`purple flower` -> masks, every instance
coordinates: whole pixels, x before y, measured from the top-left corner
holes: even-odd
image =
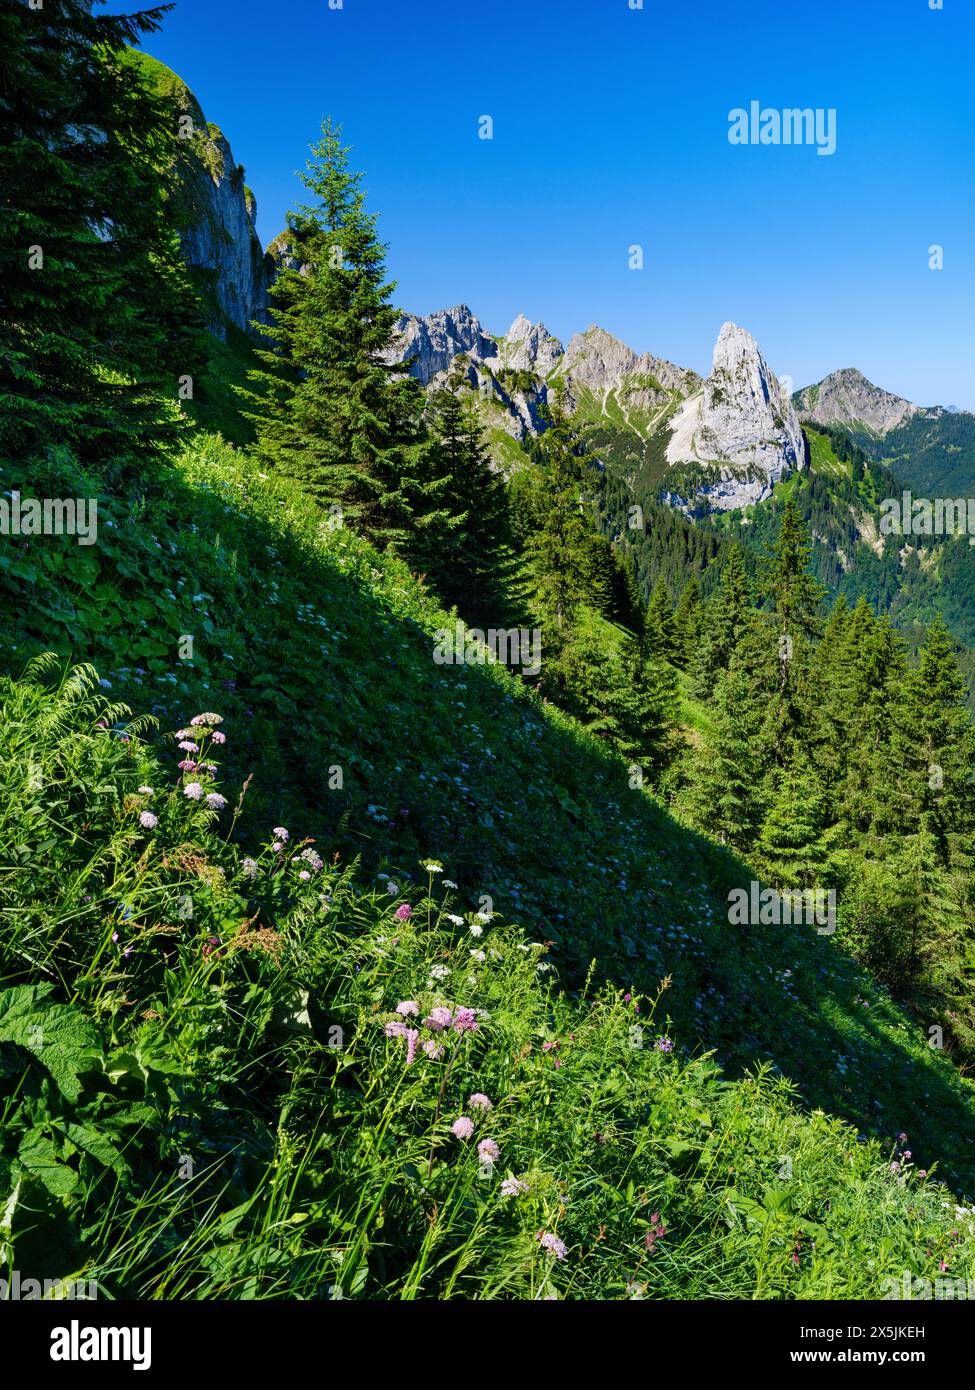
[[[311,878],[311,873],[307,870],[300,870],[298,874],[299,879],[303,881],[309,881]]]
[[[410,918],[412,914],[412,909],[409,904],[403,903],[395,911],[394,916],[399,920],[404,921]]]
[[[384,1025],[384,1029],[386,1036],[390,1038],[406,1036],[407,1030],[406,1026],[401,1020],[391,1020]]]
[[[183,759],[178,764],[178,768],[183,771],[195,771],[197,768],[197,764],[195,761],[188,759]]]
[[[188,740],[184,740],[179,743],[179,748],[185,751],[195,753],[199,751],[197,744]]]
[[[506,1198],[511,1197],[515,1197],[528,1191],[528,1185],[520,1179],[512,1178],[508,1178],[502,1181],[500,1188],[501,1196]]]
[[[227,802],[225,797],[218,793],[214,792],[207,794],[206,799],[207,804],[210,808],[218,810],[222,809],[226,806]]]
[[[208,725],[216,725],[223,722],[222,717],[215,713],[210,712],[206,712],[193,717],[190,722],[191,726]]]
[[[483,1161],[493,1163],[498,1159],[500,1152],[498,1144],[492,1138],[488,1138],[483,1140],[478,1144],[477,1149],[479,1156]]]
[[[443,1006],[439,1006],[432,1009],[429,1015],[423,1021],[423,1026],[432,1031],[437,1032],[451,1025],[452,1017],[451,1011]]]
[[[407,1056],[406,1061],[409,1066],[414,1060],[417,1045],[419,1041],[419,1029],[408,1029],[405,1034],[407,1043]]]
[[[656,1049],[664,1053],[671,1053],[673,1050],[673,1042],[668,1038],[664,1036],[659,1038],[656,1044]]]
[[[257,876],[259,871],[257,863],[253,858],[248,856],[243,858],[241,865],[242,872],[249,878],[253,878]]]
[[[549,1251],[559,1260],[565,1260],[567,1253],[567,1247],[558,1237],[551,1233],[547,1232],[538,1232],[536,1237],[542,1248]]]
[[[226,735],[219,731],[214,731],[211,736],[212,742],[215,744],[226,744]]]
[[[281,841],[286,842],[289,840],[289,831],[285,828],[280,826],[273,828],[273,833],[276,838]]]
[[[283,849],[283,843],[279,841],[275,841],[271,847],[274,852],[281,852]]]
[[[417,1002],[412,1000],[406,1000],[398,1003],[395,1010],[395,1013],[406,1016],[412,1016],[419,1013],[419,1006]]]
[[[468,1104],[471,1108],[482,1109],[486,1111],[492,1109],[492,1104],[488,1097],[482,1093],[476,1092],[469,1097]]]
[[[194,800],[199,800],[203,794],[203,788],[201,784],[197,782],[193,782],[184,786],[183,793],[187,798]]]
[[[451,1125],[451,1131],[458,1140],[466,1140],[470,1138],[474,1131],[474,1126],[472,1120],[466,1116],[461,1116]]]
[[[140,824],[147,829],[154,829],[158,824],[158,817],[148,811],[142,811],[139,816]]]
[[[457,1013],[453,1020],[453,1025],[454,1030],[460,1032],[476,1030],[478,1026],[475,1012],[472,1009],[462,1008]]]
[[[151,796],[154,794],[152,787],[145,785],[138,787],[139,794]]]
[[[423,1051],[427,1057],[433,1060],[439,1060],[444,1054],[444,1047],[431,1039],[428,1039],[423,1042],[422,1047]]]

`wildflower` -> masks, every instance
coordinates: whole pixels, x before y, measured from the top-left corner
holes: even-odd
[[[275,838],[283,842],[287,842],[289,839],[289,831],[285,828],[280,826],[273,829],[273,834]]]
[[[208,956],[213,952],[214,948],[220,945],[219,938],[212,936],[207,939],[207,943],[203,946],[203,955]]]
[[[908,1134],[902,1132],[897,1135],[897,1142],[901,1144],[906,1144],[908,1140]]]
[[[386,892],[392,896],[396,896],[399,892],[399,887],[397,883],[390,879],[387,883],[386,888]]]
[[[475,1092],[468,1098],[468,1105],[473,1108],[486,1111],[492,1109],[492,1104],[488,1097],[483,1093]]]
[[[448,921],[455,925],[459,926],[464,925],[464,918],[456,914],[448,913],[445,915]]]
[[[435,874],[443,873],[443,866],[438,861],[432,860],[421,861],[421,865],[428,873]]]
[[[253,858],[248,856],[243,858],[241,866],[242,870],[247,877],[252,878],[256,877],[258,873],[258,866],[256,862]]]
[[[500,1188],[500,1193],[503,1198],[515,1197],[528,1191],[528,1185],[520,1179],[512,1178],[507,1178],[502,1181]]]
[[[390,1038],[406,1036],[407,1031],[406,1025],[401,1020],[391,1020],[384,1025],[385,1035]]]
[[[188,759],[183,759],[178,764],[178,768],[182,771],[188,771],[192,772],[197,770],[197,764],[195,761]]]
[[[559,1260],[565,1260],[567,1253],[567,1248],[561,1240],[553,1234],[548,1232],[537,1232],[536,1239],[542,1248],[550,1252]]]
[[[901,1171],[901,1166],[899,1162],[893,1161],[890,1165],[890,1171],[895,1174],[899,1174]]]
[[[195,753],[199,751],[198,744],[195,743],[188,740],[184,740],[179,743],[178,747],[185,751]]]
[[[218,793],[213,792],[206,795],[207,805],[212,809],[220,810],[226,806],[227,802],[225,797]]]
[[[222,717],[217,714],[210,712],[206,712],[193,717],[190,722],[191,726],[208,725],[217,725],[223,722]]]
[[[324,861],[315,851],[308,847],[300,853],[299,858],[305,861],[310,867],[313,872],[319,872],[324,866]]]
[[[137,789],[139,794],[150,796],[154,794],[153,788],[149,786],[143,785]]]
[[[470,1138],[474,1131],[474,1125],[470,1118],[466,1116],[461,1116],[451,1125],[451,1131],[458,1140],[466,1140]]]
[[[211,736],[212,742],[215,744],[226,744],[226,735],[219,731],[214,731]]]
[[[300,880],[304,881],[308,881],[311,879],[311,875],[310,871],[304,869],[299,871],[298,876]]]
[[[158,817],[148,811],[142,811],[139,818],[141,826],[147,829],[154,829],[158,824]]]
[[[465,1008],[461,1008],[457,1013],[453,1020],[453,1029],[458,1032],[472,1031],[476,1030],[478,1026],[476,1016],[473,1010]]]
[[[203,794],[203,788],[201,784],[197,782],[193,782],[184,786],[183,791],[185,797],[194,800],[199,800]]]
[[[472,935],[479,938],[483,933],[483,927],[473,923],[469,928]]]
[[[430,974],[433,979],[442,980],[448,977],[450,973],[449,968],[443,965],[437,965],[430,968]]]
[[[481,910],[476,915],[476,919],[479,923],[486,924],[492,920],[494,913],[489,911]]]
[[[486,954],[481,950],[471,950],[469,953],[472,959],[478,963],[482,963],[486,961]]]
[[[444,887],[447,888],[456,890],[459,887],[456,883],[448,879],[444,879],[442,882]]]
[[[405,1034],[407,1043],[407,1056],[406,1061],[408,1066],[414,1061],[416,1049],[419,1039],[419,1029],[408,1029]]]
[[[673,1051],[673,1042],[668,1038],[663,1036],[658,1039],[656,1045],[656,1049],[664,1053],[669,1053]]]
[[[276,841],[271,844],[272,851],[280,853],[284,849],[283,843],[279,841]]]
[[[105,678],[100,678],[99,683],[100,686],[105,689],[112,689],[112,683]]]
[[[645,1242],[648,1252],[654,1253],[656,1240],[666,1235],[666,1227],[662,1220],[659,1212],[654,1212],[650,1218],[650,1225],[646,1233]]]
[[[439,1031],[450,1026],[452,1019],[451,1010],[442,1006],[438,1006],[432,1009],[429,1015],[423,1021],[423,1026],[432,1031]]]
[[[417,1002],[412,1000],[406,1000],[398,1003],[394,1012],[401,1015],[408,1016],[419,1014],[419,1006]]]
[[[438,1060],[444,1055],[444,1049],[442,1045],[438,1044],[433,1039],[427,1039],[422,1043],[422,1048],[426,1056],[433,1060]]]
[[[488,1138],[481,1141],[477,1147],[478,1154],[482,1161],[493,1163],[499,1158],[500,1150],[498,1144],[492,1138]]]
[[[119,940],[119,934],[117,931],[112,933],[112,941],[117,944]]]
[[[397,919],[403,921],[408,920],[412,913],[412,907],[408,904],[404,903],[397,908],[394,915]]]

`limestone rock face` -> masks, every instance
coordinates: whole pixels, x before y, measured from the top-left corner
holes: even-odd
[[[217,126],[209,123],[193,93],[174,72],[141,50],[131,50],[131,60],[173,109],[174,123],[179,132],[174,163],[177,180],[176,202],[182,252],[189,266],[204,273],[201,286],[210,311],[208,327],[217,336],[226,340],[229,326],[251,333],[251,321],[267,322],[268,292],[272,268],[263,251],[255,228],[256,202],[244,183],[244,168],[236,163],[228,141]]]
[[[397,341],[386,360],[399,362],[414,359],[409,372],[427,386],[441,373],[445,373],[455,357],[465,353],[475,363],[497,355],[497,343],[484,332],[479,320],[465,304],[423,317],[408,313],[402,314],[396,325]]]
[[[700,391],[689,397],[674,418],[666,456],[669,464],[707,464],[717,468],[717,479],[701,489],[713,507],[723,510],[741,507],[768,497],[774,484],[794,470],[806,465],[806,447],[796,410],[748,332],[729,322],[722,327],[713,355],[712,372]]]
[[[814,424],[835,424],[867,431],[881,438],[919,413],[919,407],[874,385],[856,369],[849,368],[833,372],[816,385],[797,392],[793,399],[800,416]]]

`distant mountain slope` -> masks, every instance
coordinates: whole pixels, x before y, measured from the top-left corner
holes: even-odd
[[[888,464],[902,482],[921,496],[975,496],[975,415],[946,406],[921,407],[877,387],[855,369],[845,369],[828,375],[822,382],[796,392],[792,400],[804,422],[815,425],[836,425],[844,428],[871,459]]]

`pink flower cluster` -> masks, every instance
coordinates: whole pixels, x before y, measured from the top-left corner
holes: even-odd
[[[421,1022],[420,1027],[434,1034],[452,1030],[459,1033],[474,1031],[478,1028],[476,1011],[460,1007],[455,1013],[447,1006],[435,1006]],[[387,1038],[404,1038],[407,1042],[407,1065],[413,1061],[420,1041],[419,1029],[409,1027],[404,1020],[420,1015],[420,1006],[416,1000],[401,1000],[394,1011],[399,1016],[384,1023],[384,1031]],[[444,1045],[433,1038],[422,1040],[422,1051],[429,1059],[438,1060],[444,1055]],[[491,1103],[482,1093],[476,1093],[469,1099],[474,1108],[490,1109]]]

